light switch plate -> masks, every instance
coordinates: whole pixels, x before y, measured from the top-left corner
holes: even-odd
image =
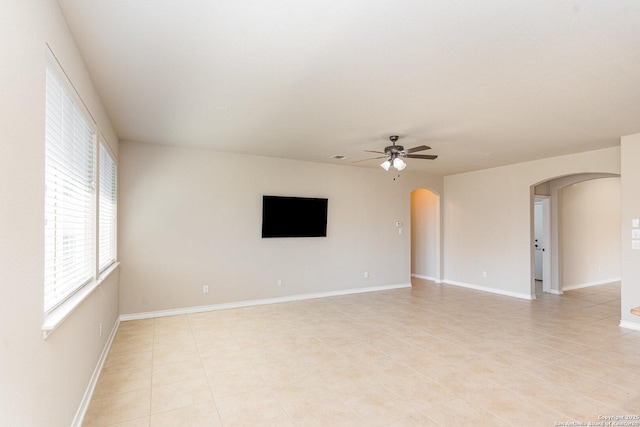
[[[640,226],[640,219],[639,219],[635,218],[637,219],[632,219],[632,227],[635,228],[639,228]]]

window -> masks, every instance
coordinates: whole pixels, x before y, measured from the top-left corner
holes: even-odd
[[[116,203],[117,199],[116,188],[116,164],[108,149],[105,144],[101,142],[99,154],[99,230],[99,271],[102,271],[115,262],[116,256]]]
[[[45,330],[53,329],[47,323],[60,321],[65,317],[55,314],[56,321],[46,321],[48,317],[79,291],[89,284],[97,284],[98,274],[114,264],[116,259],[116,163],[105,143],[101,142],[98,150],[97,129],[93,121],[55,61],[50,57],[46,69],[45,168],[44,293]]]

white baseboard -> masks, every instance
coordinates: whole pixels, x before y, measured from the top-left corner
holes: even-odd
[[[562,295],[563,293],[564,292],[559,290],[553,289],[549,289],[548,291],[544,291],[551,294],[559,295]]]
[[[73,421],[71,425],[73,427],[81,427],[85,416],[102,369],[119,326],[120,320],[117,319],[107,340],[104,348],[93,373],[80,404]]]
[[[412,272],[411,276],[416,278],[425,280],[432,281],[438,284],[443,282],[435,277],[423,275],[417,274],[413,274]]]
[[[481,286],[473,284],[449,280],[444,280],[443,283],[446,284],[463,287],[476,290],[497,294],[507,296],[513,297],[521,299],[531,300],[536,299],[534,295],[512,292],[489,287]]]
[[[281,297],[225,303],[203,306],[199,306],[148,312],[120,315],[120,321],[136,320],[185,314],[190,314],[204,312],[246,307],[297,301],[303,300],[355,294],[390,290],[411,287],[411,283],[402,283],[400,284],[378,286],[332,291],[317,293],[296,295]]]
[[[596,281],[588,282],[572,285],[563,285],[563,290],[566,290],[564,291],[579,289],[589,287],[602,285],[621,281],[621,278],[617,277],[619,278],[613,278]]]
[[[639,323],[624,321],[621,320],[619,326],[624,328],[640,331],[640,325]]]

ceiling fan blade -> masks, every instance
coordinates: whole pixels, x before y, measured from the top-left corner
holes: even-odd
[[[381,156],[383,157],[378,157],[366,159],[359,160],[355,161],[350,162],[352,163],[357,163],[372,160],[387,158],[387,156]]]
[[[404,149],[405,153],[410,154],[416,152],[427,150],[431,149],[431,147],[423,145],[415,147],[405,150]]]
[[[403,157],[409,158],[426,159],[434,160],[439,156],[435,155],[428,155],[410,154]]]
[[[379,151],[367,150],[363,150],[363,151],[372,153],[381,154],[386,154],[386,153]]]

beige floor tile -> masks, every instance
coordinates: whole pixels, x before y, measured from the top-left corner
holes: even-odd
[[[153,414],[150,419],[150,427],[221,427],[222,423],[213,400],[206,401],[164,412]]]
[[[488,412],[495,414],[499,414],[500,418],[515,426],[519,426],[530,425],[534,419],[536,425],[546,425],[553,426],[555,422],[563,420],[566,416],[554,411],[527,397],[498,386],[490,386],[479,393],[468,393],[463,395],[464,399],[480,407]]]
[[[459,394],[452,390],[426,377],[418,375],[390,378],[384,382],[384,385],[411,404],[417,411],[422,411],[440,403],[456,398]]]
[[[226,341],[235,347],[239,347],[239,344],[235,340],[231,332],[231,328],[228,328],[224,331],[219,331],[210,329],[203,327],[197,326],[192,328],[192,333],[194,340],[196,344],[207,343],[214,343],[220,341]]]
[[[198,340],[196,339],[197,348],[201,357],[222,357],[231,352],[237,353],[244,351],[238,343],[231,337],[219,337],[215,338],[210,338]]]
[[[153,334],[148,335],[138,336],[130,336],[118,339],[118,334],[111,345],[109,356],[113,356],[132,353],[137,354],[152,351],[153,347]]]
[[[240,425],[279,426],[316,425],[515,425],[551,425],[556,421],[594,421],[599,413],[636,413],[640,403],[637,385],[640,381],[640,333],[619,328],[619,284],[570,291],[562,295],[545,294],[533,302],[417,280],[411,289],[353,295],[120,323],[85,418],[85,425]]]
[[[153,366],[152,379],[152,386],[154,387],[180,381],[194,379],[202,379],[206,378],[205,372],[200,358],[196,357],[188,360]]]
[[[151,414],[155,414],[195,404],[200,402],[212,400],[213,398],[207,380],[203,378],[174,382],[168,384],[157,386],[152,388],[151,397]]]
[[[437,405],[435,405],[422,413],[442,427],[479,426],[505,425],[505,422],[487,411],[461,398],[457,398]],[[535,425],[533,422],[527,425]]]
[[[281,422],[285,425],[290,425],[291,421],[280,404],[275,394],[270,389],[260,389],[244,393],[216,397],[215,401],[222,421],[224,426],[267,426],[271,425],[276,426]]]
[[[249,359],[246,356],[244,351],[232,350],[227,352],[221,352],[214,356],[205,356],[201,355],[201,360],[207,375],[214,375],[221,372],[228,371],[232,371],[240,369],[252,369],[253,365]]]
[[[336,370],[320,373],[319,377],[328,388],[339,397],[343,397],[361,394],[371,389],[379,389],[382,385],[371,378],[371,376],[355,368],[344,368],[346,369]]]
[[[319,377],[307,377],[298,382],[292,382],[271,387],[283,407],[286,410],[301,400],[311,401],[315,399],[330,399],[337,398],[337,395],[330,390],[322,381]]]
[[[357,413],[362,420],[369,426],[384,426],[403,419],[414,414],[416,409],[407,401],[401,398],[384,386],[380,385],[379,387],[369,390],[362,394],[346,396],[340,399]]]
[[[118,354],[107,357],[101,372],[103,374],[111,374],[124,371],[139,370],[147,369],[152,366],[152,351],[145,351],[138,353],[128,353]]]
[[[421,413],[417,413],[412,415],[411,415],[390,424],[389,423],[389,427],[439,427],[439,424],[429,418],[425,415]]]
[[[303,361],[314,374],[331,374],[338,371],[342,371],[356,369],[358,368],[358,363],[333,350],[329,351],[318,351],[314,353],[305,355]]]
[[[197,358],[200,356],[198,349],[195,343],[190,343],[188,344],[173,346],[169,346],[154,348],[153,353],[153,364],[154,366],[171,363],[180,362]]]
[[[117,394],[140,390],[145,390],[149,391],[151,387],[151,376],[152,370],[150,366],[147,368],[117,371],[113,373],[102,373],[99,378],[93,394],[93,398],[97,399]]]
[[[601,380],[609,385],[608,388],[611,389],[611,388],[615,389],[619,388],[638,391],[638,384],[640,384],[640,371],[634,372],[622,370],[612,370],[607,376],[602,378]]]
[[[557,336],[553,335],[553,330],[549,329],[544,331],[545,333],[538,336],[534,339],[535,342],[547,347],[564,352],[570,355],[581,355],[587,353],[590,349],[589,345],[584,345],[565,340]]]
[[[194,333],[198,332],[200,333],[209,332],[211,337],[220,337],[228,335],[229,329],[223,319],[219,317],[213,317],[209,315],[214,312],[204,312],[188,315],[188,322],[191,329]]]
[[[153,325],[152,321],[136,321],[139,322],[147,322],[145,323],[140,323],[132,324],[132,322],[127,321],[125,322],[120,322],[118,328],[114,341],[132,338],[133,337],[139,338],[144,337],[153,336]]]
[[[132,343],[147,340],[153,340],[153,329],[150,328],[146,330],[122,330],[119,328],[113,340],[113,344],[128,343]]]
[[[253,367],[233,370],[221,372],[215,372],[207,376],[211,389],[215,397],[232,396],[239,394],[245,394],[254,390],[267,388],[267,384],[259,373]]]
[[[295,426],[316,426],[320,427],[331,426],[365,426],[364,421],[359,417],[357,413],[340,400],[334,397],[315,397],[309,396],[306,398],[302,398],[295,401],[286,406],[285,410]]]
[[[160,328],[176,328],[189,327],[188,315],[176,315],[172,316],[156,317],[153,321],[154,327],[156,330]]]
[[[487,369],[486,370],[476,371],[473,366],[480,366],[469,363],[459,363],[443,367],[439,372],[431,373],[427,376],[432,380],[444,386],[449,390],[457,394],[482,390],[489,384],[494,382],[492,372]]]
[[[545,402],[546,406],[573,419],[584,422],[593,421],[598,421],[598,416],[605,414],[614,414],[618,412],[616,409],[601,402],[596,401],[580,393],[577,393],[570,389],[560,390],[558,394],[549,397]]]
[[[543,367],[545,368],[532,374],[536,376],[545,379],[550,383],[555,383],[556,385],[566,389],[574,390],[578,393],[585,395],[592,390],[596,390],[600,388],[608,386],[608,384],[589,375],[584,375],[580,372],[573,371],[565,368],[552,365]]]
[[[109,427],[149,427],[150,423],[150,417],[143,417],[133,420],[127,421],[121,422],[123,423],[110,424]]]
[[[141,319],[139,320],[135,320],[121,321],[120,324],[119,329],[125,330],[132,329],[136,330],[141,329],[153,328],[154,319]]]
[[[192,333],[189,331],[170,331],[165,333],[155,333],[154,336],[153,346],[154,350],[161,348],[178,348],[186,346],[191,346],[195,345],[195,340]]]
[[[581,393],[592,399],[602,403],[612,408],[616,408],[620,413],[633,414],[640,414],[640,392],[637,388],[633,389],[622,388],[614,384],[604,383],[603,384],[592,389]]]
[[[292,359],[287,364],[279,363],[263,363],[253,364],[254,367],[268,385],[275,386],[299,382],[300,380],[313,375],[313,371],[301,360]]]
[[[532,373],[523,371],[514,371],[505,381],[498,384],[518,394],[528,396],[532,399],[539,399],[541,402],[547,395],[557,393],[562,387],[562,385],[555,381],[533,375]]]
[[[258,342],[251,343],[250,345],[240,343],[241,347],[244,351],[246,356],[249,358],[252,363],[284,363],[292,357],[287,350],[282,346],[269,340],[268,344],[261,344]]]
[[[88,427],[100,427],[122,422],[136,420],[150,415],[150,402],[151,394],[150,390],[139,390],[92,400],[85,416],[83,426]]]

